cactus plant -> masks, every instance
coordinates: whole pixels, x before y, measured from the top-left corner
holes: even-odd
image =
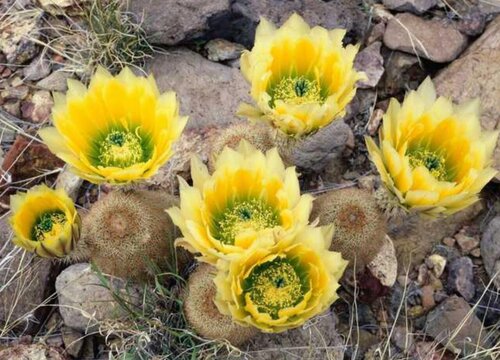
[[[151,262],[162,268],[172,265],[174,260],[173,243],[175,236],[175,227],[164,210],[177,203],[177,198],[162,192],[138,190],[112,192],[94,204],[83,221],[82,239],[86,245],[90,255],[91,261],[95,263],[102,272],[116,276],[138,280],[144,280],[148,278]]]
[[[371,262],[383,245],[386,232],[387,222],[379,208],[375,199],[369,191],[353,188],[345,188],[328,192],[319,196],[314,202],[310,220],[319,219],[319,225],[334,224],[335,229],[330,249],[340,252],[344,258],[350,261],[350,266],[355,265],[358,269]]]
[[[210,147],[211,148],[208,165],[209,170],[213,171],[215,167],[215,163],[217,156],[221,153],[225,146],[235,149],[242,139],[246,140],[260,151],[265,152],[275,146],[274,144],[273,129],[263,124],[241,123],[237,123],[226,128],[216,137],[214,139]]]
[[[187,321],[190,326],[196,333],[205,338],[213,340],[218,340],[225,339],[235,346],[241,345],[257,334],[258,330],[252,327],[244,327],[233,322],[231,317],[221,314],[215,305],[214,301],[216,290],[216,286],[213,280],[216,273],[216,268],[206,263],[201,263],[190,275],[188,281],[184,297],[184,313]]]

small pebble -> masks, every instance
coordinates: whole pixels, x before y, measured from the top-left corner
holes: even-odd
[[[453,247],[455,245],[456,241],[454,238],[450,237],[446,237],[442,240],[443,244],[444,244],[448,246]]]
[[[480,240],[475,237],[468,236],[464,234],[460,233],[454,236],[456,240],[458,245],[462,251],[463,254],[468,254],[472,250],[478,247],[479,245],[479,241]]]
[[[428,268],[432,270],[433,274],[438,278],[440,278],[443,273],[447,263],[446,258],[438,254],[433,254],[426,259],[426,264]]]

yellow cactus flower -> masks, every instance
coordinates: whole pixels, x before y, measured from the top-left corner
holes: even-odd
[[[264,232],[277,232],[292,233],[308,224],[308,218],[312,208],[312,197],[308,195],[300,195],[299,183],[294,167],[285,168],[275,148],[264,154],[245,141],[241,141],[236,151],[226,146],[216,160],[214,173],[210,176],[206,166],[194,156],[191,163],[191,172],[193,183],[192,188],[182,179],[180,179],[180,208],[174,207],[167,210],[173,221],[181,230],[183,238],[177,240],[176,244],[184,247],[194,253],[201,253],[200,260],[215,264],[220,257],[246,249]]]
[[[92,78],[88,89],[76,80],[68,80],[68,91],[66,95],[54,93],[55,104],[52,110],[53,127],[41,129],[39,134],[45,143],[54,154],[70,165],[74,173],[90,182],[99,183],[123,184],[151,177],[168,160],[172,153],[172,143],[180,136],[188,117],[179,117],[179,106],[174,91],[160,94],[152,74],[147,78],[135,76],[129,68],[124,68],[115,78],[103,68],[99,68]]]
[[[302,325],[305,321],[326,310],[338,297],[336,291],[339,286],[339,280],[347,264],[339,252],[328,251],[333,233],[333,226],[321,227],[305,226],[295,237],[292,242],[275,239],[271,236],[262,237],[244,252],[232,256],[230,261],[221,260],[217,265],[219,271],[214,281],[217,287],[215,302],[219,310],[223,314],[232,316],[233,320],[239,324],[254,326],[265,332],[279,332]]]
[[[346,31],[342,29],[327,30],[319,26],[311,28],[299,15],[294,14],[278,29],[262,17],[257,29],[253,50],[243,52],[240,61],[242,73],[251,85],[251,94],[258,107],[247,104],[241,104],[237,114],[253,120],[265,120],[292,137],[297,137],[311,133],[329,124],[335,119],[345,115],[346,106],[354,97],[356,90],[356,81],[365,77],[363,73],[356,72],[352,65],[359,46],[349,45],[343,48],[342,41]]]
[[[71,199],[62,189],[54,190],[49,188],[45,185],[39,185],[32,188],[27,193],[18,193],[10,197],[10,204],[13,214],[10,219],[10,223],[14,232],[13,242],[18,246],[45,258],[59,258],[69,254],[73,250],[80,235],[80,218]]]
[[[385,186],[403,208],[432,216],[453,214],[478,200],[478,193],[497,173],[491,166],[493,152],[497,143],[498,131],[481,132],[479,117],[479,100],[477,99],[458,105],[443,97],[437,97],[432,81],[428,77],[416,91],[409,91],[401,105],[396,99],[391,99],[388,109],[383,119],[383,126],[379,132],[379,148],[371,138],[366,137],[367,148]]]

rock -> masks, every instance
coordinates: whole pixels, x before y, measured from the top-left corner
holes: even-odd
[[[64,162],[51,153],[45,144],[39,143],[20,135],[18,135],[9,150],[6,154],[2,166],[3,171],[10,176],[12,181],[18,181],[37,176],[48,171],[56,169],[64,166]]]
[[[436,304],[434,298],[434,291],[435,289],[430,285],[426,285],[421,288],[421,298],[422,308],[423,308],[425,312],[435,307]]]
[[[410,329],[404,326],[396,325],[392,330],[391,342],[398,348],[406,353],[413,345],[413,335]]]
[[[380,23],[375,24],[371,30],[370,33],[365,42],[367,46],[372,44],[375,42],[382,41],[385,31],[386,26],[384,22],[380,22]]]
[[[475,286],[473,280],[474,275],[473,272],[473,265],[472,260],[468,257],[461,257],[457,259],[450,263],[448,277],[448,286],[450,290],[459,294],[466,300],[471,301],[475,294]]]
[[[149,41],[156,44],[173,45],[202,36],[205,31],[209,29],[209,24],[217,18],[228,12],[230,8],[230,0],[214,0],[210,1],[198,0],[131,0],[128,4],[128,11],[134,14],[145,31]]]
[[[8,101],[3,104],[2,103],[2,108],[9,114],[17,118],[19,118],[21,115],[20,105],[20,101],[12,100],[14,101]]]
[[[481,250],[480,248],[477,248],[473,249],[470,253],[470,255],[476,258],[480,258],[481,256]]]
[[[463,16],[459,17],[458,25],[457,27],[459,31],[466,35],[473,36],[477,36],[483,33],[484,29],[485,29],[487,16],[478,9],[473,6],[468,13]]]
[[[385,113],[382,109],[375,109],[371,115],[369,120],[367,124],[367,130],[370,135],[373,136],[377,133],[378,130],[383,117]]]
[[[291,138],[279,132],[276,139],[279,152],[284,162],[289,166],[296,166],[306,171],[321,171],[342,154],[346,147],[348,140],[353,136],[351,128],[341,120],[336,120],[309,136],[298,139]]]
[[[31,99],[23,101],[21,105],[21,110],[23,118],[35,123],[43,123],[48,121],[50,116],[53,104],[53,100],[51,95],[49,91],[43,90],[39,90],[32,95]]]
[[[396,281],[397,275],[398,264],[396,256],[396,252],[392,240],[386,235],[384,244],[379,252],[371,262],[367,266],[370,271],[380,282],[384,286],[388,287],[392,287]]]
[[[56,188],[63,188],[70,198],[76,201],[78,194],[80,188],[83,183],[83,179],[73,173],[66,168],[57,176],[56,182]]]
[[[349,35],[346,40],[352,42],[358,42],[363,37],[367,21],[365,15],[358,4],[350,0],[334,0],[326,2],[321,0],[236,0],[232,2],[232,17],[229,24],[221,24],[221,28],[217,30],[216,34],[225,38],[229,37],[249,47],[253,46],[255,30],[261,16],[273,23],[280,26],[294,13],[301,15],[309,25],[314,26],[318,25],[328,29],[339,28],[346,29]]]
[[[476,97],[480,97],[482,112],[480,117],[483,130],[493,130],[499,128],[500,118],[500,78],[500,17],[496,17],[487,28],[483,35],[474,42],[461,57],[439,73],[434,80],[438,94],[450,98],[459,103]],[[494,154],[494,167],[500,171],[500,138]],[[498,173],[496,179],[500,181],[500,177]]]
[[[456,239],[452,237],[445,237],[442,242],[447,246],[452,247],[455,245],[456,241]]]
[[[428,74],[420,67],[419,60],[416,56],[397,51],[393,51],[390,55],[386,62],[386,70],[383,83],[383,87],[384,91],[387,96],[395,95],[406,90],[408,88],[417,88],[420,83]]]
[[[458,245],[462,251],[463,254],[467,254],[469,253],[475,248],[479,246],[479,240],[475,237],[468,236],[462,233],[458,233],[455,237],[456,240]]]
[[[40,55],[35,59],[26,67],[23,69],[23,73],[25,80],[34,81],[39,80],[49,75],[51,68],[51,64],[44,55]]]
[[[409,218],[404,224],[400,225],[389,224],[390,230],[388,234],[393,241],[395,247],[399,265],[398,270],[400,274],[405,274],[408,266],[415,267],[422,263],[427,255],[429,254],[435,245],[440,243],[444,237],[453,236],[463,225],[471,222],[479,213],[484,206],[479,202],[453,215],[443,219],[433,220],[418,218]]]
[[[500,290],[500,217],[498,216],[489,222],[483,234],[481,241],[481,253],[485,268],[496,287]]]
[[[25,99],[28,95],[29,94],[29,90],[28,86],[24,85],[20,85],[18,86],[12,86],[8,87],[0,93],[2,99],[7,100],[21,100]]]
[[[53,91],[65,92],[67,89],[67,80],[72,77],[71,73],[60,71],[55,71],[45,78],[39,81],[36,86],[42,89]]]
[[[389,21],[384,36],[384,44],[391,49],[398,50],[423,57],[438,63],[449,62],[457,58],[467,45],[467,37],[459,32],[453,25],[442,20],[433,19],[431,20],[426,20],[408,13],[399,14]]]
[[[344,347],[342,340],[338,334],[335,327],[336,320],[335,316],[331,311],[314,318],[301,327],[278,334],[266,333],[260,333],[251,341],[246,349],[244,349],[246,353],[260,360],[277,360],[293,358],[306,358],[311,360],[336,359],[343,359]],[[243,355],[242,358],[249,355]]]
[[[98,327],[98,322],[108,320],[115,319],[126,315],[125,311],[114,299],[113,293],[104,286],[98,276],[91,269],[90,265],[85,263],[72,265],[67,268],[57,277],[55,286],[60,306],[59,309],[66,326],[78,331],[85,333],[93,331]],[[141,296],[139,290],[132,286],[126,286],[125,281],[117,278],[108,278],[109,284],[115,293],[119,293],[131,307],[140,305]]]
[[[347,319],[345,324],[341,322],[339,325],[339,333],[346,339],[350,339],[350,344],[348,344],[353,346],[346,346],[345,350],[344,359],[356,359],[358,360],[363,359],[363,355],[367,352],[369,348],[377,344],[379,340],[377,336],[364,329],[360,327],[356,327],[356,331],[352,331],[351,324],[348,323],[349,319]]]
[[[53,293],[54,274],[57,270],[57,266],[51,264],[50,260],[39,258],[18,248],[11,242],[12,232],[5,216],[0,222],[0,260],[3,266],[0,273],[2,288],[0,292],[0,324],[5,331],[21,329],[28,334],[36,332],[39,325],[43,320],[50,308],[40,306]],[[0,359],[8,359],[0,355]]]
[[[438,254],[432,254],[427,258],[425,262],[428,268],[432,270],[433,274],[438,278],[440,278],[443,273],[446,266],[447,260],[442,256]]]
[[[64,326],[61,331],[65,348],[66,353],[67,353],[75,358],[78,358],[83,346],[85,338],[80,332],[66,326]]]
[[[438,0],[383,0],[384,6],[391,10],[402,12],[407,12],[405,11],[411,12],[417,14],[421,14],[425,12],[438,4]]]
[[[235,43],[222,39],[213,39],[208,42],[205,46],[205,50],[207,53],[207,58],[212,61],[218,62],[223,61],[238,59],[240,58],[241,54],[245,49],[243,45]]]
[[[37,48],[35,43],[30,39],[38,39],[40,36],[40,28],[43,11],[35,8],[31,8],[23,11],[15,11],[4,14],[2,20],[0,27],[0,50],[5,56],[8,64],[15,65],[24,63],[33,58],[37,53]]]
[[[30,345],[21,344],[9,347],[8,347],[0,351],[0,359],[21,360],[70,360],[65,356],[63,354],[63,350],[59,348],[51,347],[41,344],[32,344]]]
[[[161,91],[175,90],[181,105],[181,114],[190,116],[186,129],[197,128],[219,127],[238,120],[235,114],[240,102],[251,102],[249,95],[250,86],[246,82],[240,72],[236,69],[209,61],[198,54],[186,49],[180,49],[173,52],[156,56],[150,65],[149,70],[155,74],[155,78]],[[215,104],[223,104],[223,106],[215,106]]]
[[[384,64],[382,56],[380,53],[381,46],[381,42],[375,42],[367,47],[357,54],[354,65],[358,71],[362,71],[366,74],[368,79],[359,82],[358,85],[359,88],[372,88],[376,87],[384,72]]]
[[[432,337],[439,342],[452,351],[461,348],[467,343],[475,344],[483,342],[479,338],[481,334],[485,335],[488,333],[483,330],[480,320],[475,316],[473,311],[467,302],[463,299],[457,296],[452,296],[444,301],[436,308],[428,314],[425,327],[427,335]]]

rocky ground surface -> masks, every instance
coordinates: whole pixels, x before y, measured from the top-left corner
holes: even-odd
[[[367,73],[368,79],[362,83],[342,125],[337,125],[341,144],[337,144],[324,170],[303,175],[302,188],[314,194],[326,189],[356,185],[372,191],[378,184],[378,179],[368,160],[363,135],[376,135],[390,97],[402,98],[408,89],[414,89],[428,75],[434,79],[439,93],[458,101],[480,96],[483,111],[481,121],[484,129],[498,129],[500,120],[500,15],[500,4],[495,0],[385,0],[379,1],[329,0],[129,0],[129,10],[142,25],[148,39],[158,49],[144,67],[153,72],[162,91],[174,89],[180,100],[182,113],[191,116],[187,128],[176,145],[175,155],[145,187],[176,192],[176,175],[189,176],[189,158],[195,152],[208,162],[210,144],[227,125],[245,121],[234,116],[238,103],[249,100],[249,87],[239,70],[239,52],[252,46],[256,26],[261,15],[280,25],[294,12],[301,13],[310,24],[329,28],[340,27],[347,29],[346,42],[362,44],[355,65]],[[258,359],[284,359],[293,355],[305,358],[360,359],[455,359],[479,352],[477,359],[494,359],[481,350],[496,346],[498,355],[500,307],[500,205],[499,184],[494,182],[487,186],[481,203],[445,220],[433,221],[413,219],[402,224],[390,224],[389,236],[393,241],[359,274],[346,274],[339,299],[333,310],[301,329],[282,335],[262,335],[249,345],[248,356]],[[62,164],[34,136],[39,127],[49,122],[53,91],[66,91],[66,79],[82,77],[65,55],[65,42],[49,42],[57,37],[54,27],[69,27],[79,16],[78,0],[11,0],[0,3],[0,160],[2,176],[0,183],[0,290],[0,359],[108,359],[109,341],[95,331],[95,323],[120,315],[120,308],[109,291],[99,286],[99,279],[87,264],[65,265],[35,258],[13,248],[10,230],[6,220],[9,208],[8,195],[41,182],[51,184],[57,181],[68,190],[83,211],[107,189],[83,182],[60,168]],[[140,301],[140,290],[126,288],[130,301]],[[500,170],[500,143],[495,152],[495,167]],[[112,287],[125,292],[125,284],[115,280]]]

